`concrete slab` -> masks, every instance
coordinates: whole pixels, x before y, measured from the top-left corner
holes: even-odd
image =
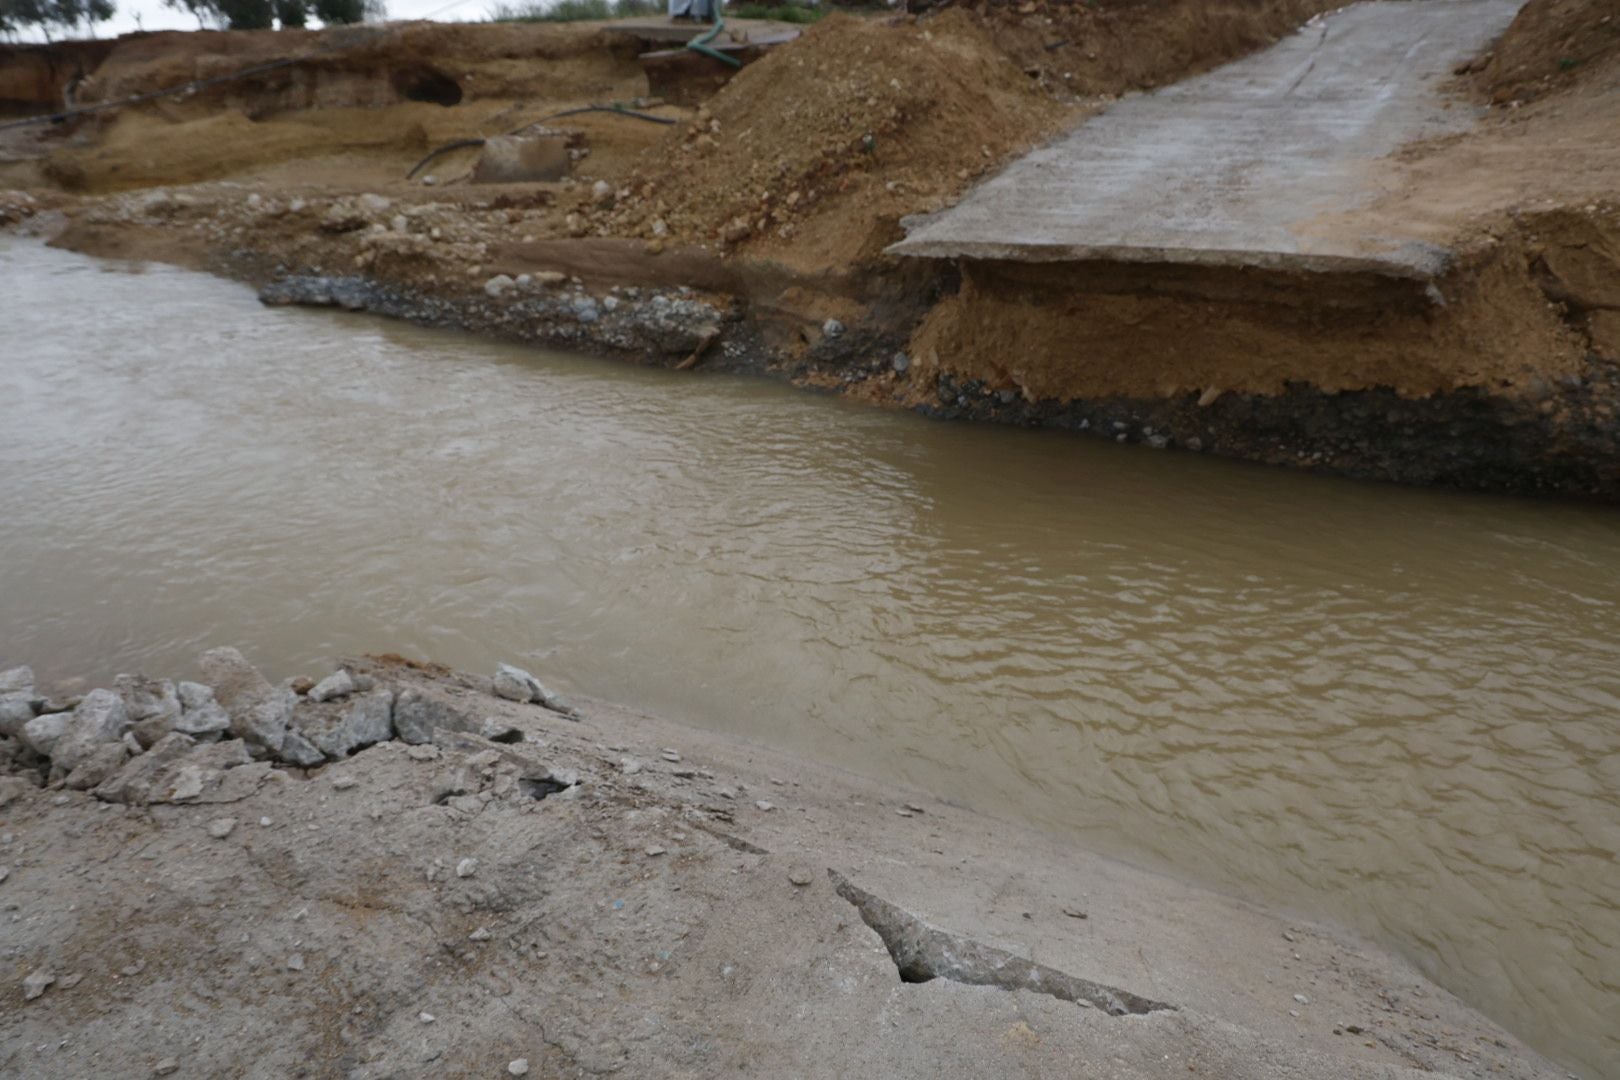
[[[1317,20],[1260,53],[1151,94],[1125,99],[1049,145],[1019,160],[946,212],[905,222],[909,236],[888,250],[902,255],[1031,261],[1111,260],[1257,266],[1325,271],[1368,271],[1404,277],[1430,277],[1444,270],[1450,253],[1387,222],[1373,235],[1337,221],[1331,228],[1312,223],[1319,216],[1342,213],[1379,195],[1375,163],[1410,142],[1467,129],[1478,121],[1480,109],[1443,92],[1454,66],[1484,50],[1509,24],[1524,0],[1385,0],[1356,4]]]

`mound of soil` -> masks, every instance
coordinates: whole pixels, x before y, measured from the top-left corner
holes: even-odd
[[[1316,14],[1342,6],[1337,0],[1257,0],[1211,3],[1206,0],[1035,0],[979,0],[954,6],[973,13],[998,46],[1026,71],[1049,85],[1084,95],[1116,94],[1129,89],[1147,89],[1201,72],[1276,41]]]
[[[685,125],[670,134],[628,181],[616,205],[596,212],[599,232],[736,244],[763,239],[780,243],[812,231],[821,242],[794,241],[828,261],[860,261],[897,236],[897,217],[956,194],[985,169],[1042,139],[1068,111],[1025,74],[964,14],[952,13],[938,20],[882,22],[835,15],[741,72]]]
[[[1620,7],[1611,0],[1532,0],[1522,9],[1491,55],[1477,63],[1477,86],[1494,104],[1523,103],[1580,87],[1604,84],[1611,89],[1620,88]]]

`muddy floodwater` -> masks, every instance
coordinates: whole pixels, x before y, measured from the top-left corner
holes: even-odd
[[[262,308],[244,286],[169,268],[116,266],[14,240],[0,244],[0,667],[29,661],[43,677],[104,679],[121,670],[188,675],[201,648],[236,643],[273,676],[321,675],[340,653],[395,651],[482,671],[511,659],[570,690],[788,747],[1300,913],[1339,921],[1377,939],[1583,1076],[1620,1076],[1620,511],[1345,482],[1051,434],[927,422],[759,381],[645,370],[331,312]],[[1363,1024],[1376,1033],[1376,1016],[1301,1019]]]

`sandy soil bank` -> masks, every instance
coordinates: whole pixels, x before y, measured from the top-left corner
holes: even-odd
[[[573,703],[574,715],[493,694],[490,678],[370,659],[348,666],[365,691],[288,681],[295,726],[314,733],[349,702],[392,701],[397,736],[308,770],[272,762],[234,673],[214,688],[231,713],[231,729],[186,736],[173,730],[210,728],[212,698],[183,685],[184,711],[153,683],[121,683],[135,742],[157,741],[88,789],[8,738],[0,789],[0,910],[6,921],[0,1068],[6,1075],[347,1076],[706,1076],[875,1076],[1554,1077],[1562,1073],[1398,961],[1336,930],[1260,910],[910,793],[600,702]],[[21,690],[37,708],[67,706],[60,695]]]

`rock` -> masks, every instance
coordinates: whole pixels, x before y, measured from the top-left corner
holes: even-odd
[[[129,726],[129,716],[121,697],[108,689],[92,690],[68,718],[65,731],[60,738],[53,741],[49,756],[57,767],[70,771],[106,742],[119,743]]]
[[[522,1076],[527,1075],[530,1069],[528,1059],[524,1058],[519,1058],[511,1061],[507,1067],[507,1072],[512,1076]]]
[[[99,746],[66,776],[65,786],[74,790],[88,790],[98,787],[117,771],[127,759],[128,752],[122,740]]]
[[[823,323],[823,334],[827,337],[836,337],[842,335],[845,330],[844,325],[838,319],[830,318]]]
[[[768,812],[775,809],[775,805],[769,801],[763,800],[758,800],[755,804],[758,809],[763,812]]]
[[[6,693],[0,696],[0,736],[17,737],[25,724],[35,717],[32,691]]]
[[[413,761],[424,762],[438,760],[442,755],[439,747],[429,744],[409,746],[408,755]]]
[[[4,807],[36,788],[36,786],[21,776],[0,776],[0,808]]]
[[[0,865],[0,884],[2,884],[9,878],[11,871],[9,866]]]
[[[533,271],[532,279],[536,284],[545,287],[554,287],[567,281],[568,276],[565,272],[550,270]]]
[[[508,274],[497,274],[488,279],[483,286],[485,294],[493,298],[497,298],[514,288],[515,282]]]
[[[344,757],[364,747],[391,739],[394,734],[393,714],[395,698],[392,689],[382,688],[353,698],[341,714],[334,716],[331,711],[321,712],[300,711],[294,720],[298,732],[323,754],[332,759]]]
[[[479,927],[469,935],[469,940],[477,942],[487,941],[491,939],[492,934],[487,927]]]
[[[488,717],[482,722],[479,731],[482,737],[491,741],[509,744],[524,742],[524,733],[519,729],[496,717]]]
[[[153,1068],[153,1074],[157,1076],[167,1076],[179,1070],[179,1063],[177,1059],[173,1057],[166,1057],[157,1062]]]
[[[1299,993],[1293,994],[1293,999],[1300,1004],[1310,1004],[1310,999],[1305,994]]]
[[[222,734],[230,729],[230,716],[222,706],[210,696],[206,702],[196,707],[187,709],[170,729],[198,738],[205,738]]]
[[[649,857],[656,857],[664,854],[668,851],[664,846],[656,844],[650,844],[645,849],[645,854]]]
[[[323,763],[327,756],[312,742],[296,729],[289,729],[285,734],[277,756],[283,761],[304,768],[309,768]]]
[[[418,1020],[424,1024],[433,1023],[437,1018],[431,1013],[424,1010],[418,1013]]]
[[[793,885],[800,887],[806,887],[814,882],[814,874],[810,869],[801,865],[795,865],[788,870],[788,878]]]
[[[200,665],[214,689],[214,696],[230,715],[230,731],[238,737],[263,747],[274,753],[281,750],[290,716],[298,697],[291,690],[274,688],[236,649],[227,647],[210,650],[201,656]]]
[[[332,789],[341,791],[351,789],[358,785],[358,779],[351,774],[343,774],[334,777],[331,782]]]
[[[194,799],[202,793],[209,779],[207,772],[197,764],[183,764],[176,769],[163,786],[167,801],[178,802]],[[151,801],[164,801],[159,798]]]
[[[42,970],[37,970],[23,979],[24,1000],[34,1000],[42,996],[48,987],[56,982],[56,976]]]
[[[150,801],[154,785],[169,766],[196,746],[190,737],[176,732],[168,735],[152,746],[146,753],[136,757],[95,788],[92,794],[97,798],[107,801],[141,805]]]
[[[154,680],[138,675],[116,675],[114,682],[115,690],[123,701],[131,723],[162,717],[178,718],[182,711],[182,704],[177,694],[175,685],[169,680]]]
[[[373,193],[364,193],[358,197],[358,203],[364,209],[373,213],[381,213],[387,210],[392,206],[392,202],[389,198]]]
[[[536,678],[525,670],[501,663],[493,680],[494,692],[499,696],[514,701],[538,703],[549,709],[574,717],[578,715],[570,701],[550,690]]]
[[[393,711],[393,725],[398,738],[410,744],[424,744],[432,741],[434,729],[471,732],[481,730],[482,725],[444,700],[413,688],[408,688],[399,692]]]
[[[31,693],[36,684],[35,676],[31,668],[25,665],[0,671],[0,694],[6,694],[25,691]]]
[[[49,757],[54,746],[67,732],[71,715],[62,712],[35,717],[23,725],[17,735],[24,744],[42,756]]]
[[[455,868],[455,873],[458,878],[469,878],[476,874],[478,867],[478,861],[473,858],[463,858],[457,864]]]
[[[597,180],[592,186],[591,193],[593,202],[599,205],[608,205],[614,201],[614,189],[606,180]]]
[[[228,837],[235,829],[237,825],[237,819],[229,817],[222,817],[210,821],[207,827],[208,835],[215,839],[223,839]]]
[[[293,953],[286,961],[285,965],[288,970],[295,971],[302,971],[305,967],[305,960],[302,954],[298,953]]]
[[[308,689],[307,697],[313,702],[324,702],[334,698],[345,697],[353,693],[356,687],[353,677],[347,669],[340,669]]]
[[[211,703],[216,703],[216,698],[212,688],[199,682],[183,681],[178,684],[177,693],[184,710],[199,709]]]
[[[909,369],[911,361],[909,357],[904,351],[899,351],[894,354],[891,360],[891,366],[894,372],[898,374],[903,374]]]

